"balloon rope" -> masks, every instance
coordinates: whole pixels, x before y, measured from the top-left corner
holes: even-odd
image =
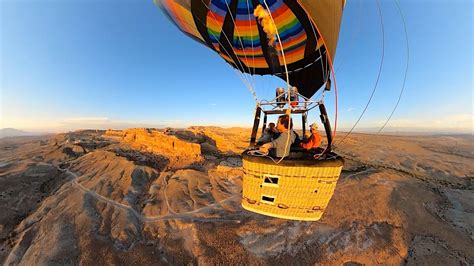
[[[321,60],[320,59],[321,65],[321,69],[324,81],[327,81],[328,75],[328,73],[324,70],[326,69],[325,64],[323,59],[323,55],[321,51],[321,49],[322,45],[318,47],[317,48],[317,49],[319,53]],[[312,21],[311,23],[311,27],[314,35],[316,39],[316,40],[318,46],[318,36],[317,31],[315,28],[315,24],[314,26]],[[305,14],[309,15],[308,14],[308,13]],[[327,54],[327,49],[326,52]],[[306,12],[306,10],[304,11]]]
[[[248,59],[246,53],[245,48],[242,42],[241,36],[239,32],[238,27],[236,23],[233,15],[227,2],[227,0],[223,1],[225,2],[229,13],[233,24],[234,24],[234,29],[239,37],[236,38],[239,40],[245,59],[245,62],[247,62],[243,64],[246,66],[249,73],[250,74],[252,73],[250,69],[247,64],[248,63]],[[238,57],[237,54],[236,57]],[[235,54],[235,49],[234,52]]]
[[[410,52],[409,41],[406,23],[405,18],[404,16],[398,0],[394,0],[397,6],[397,8],[402,19],[404,28],[406,44],[407,57],[406,58],[406,65],[403,83],[398,99],[391,113],[384,124],[379,130],[377,133],[378,134],[382,131],[389,122],[398,106],[400,102],[405,88],[407,77],[409,65],[410,57]]]
[[[273,24],[275,28],[276,33],[278,40],[279,45],[280,47],[283,60],[285,70],[287,86],[288,88],[288,94],[290,91],[290,87],[289,76],[288,72],[287,63],[286,59],[285,54],[281,40],[278,30],[268,5],[266,1],[267,0],[265,0],[263,1],[268,11]],[[288,100],[288,102],[289,104],[290,100]]]
[[[356,42],[355,42],[360,34],[361,30],[361,20],[357,19],[356,20],[356,29],[355,31],[351,31],[351,35],[349,39],[349,46],[346,50],[346,51],[341,60],[341,56],[339,56],[339,64],[335,66],[335,72],[337,73],[341,69],[345,62],[347,62],[348,55],[350,55],[353,49]],[[362,9],[362,0],[359,0],[359,3],[356,18],[361,17]]]
[[[253,29],[251,21],[252,21],[253,13],[253,11],[251,15],[250,10],[249,0],[246,0],[247,4],[248,18],[250,34],[250,38],[252,51],[252,63],[253,73],[251,73],[252,80],[255,88],[256,87],[255,75],[255,52],[253,38]],[[256,19],[254,18],[253,18],[254,20]]]
[[[287,91],[288,97],[288,115],[289,119],[288,124],[288,134],[284,152],[283,157],[275,163],[278,164],[286,157],[286,153],[287,153],[291,135],[292,131],[291,109],[290,88],[289,75],[288,70],[287,63],[283,47],[279,33],[271,12],[271,11],[266,1],[267,0],[263,1],[269,14],[276,31],[276,33],[282,56],[285,70],[287,86],[288,92]]]
[[[321,48],[323,45],[317,47],[321,60],[321,70],[324,82],[325,81],[327,81],[330,74],[326,71],[327,67],[325,67],[325,63],[323,61],[323,55],[321,51]],[[316,33],[318,32],[315,28],[314,21],[310,19],[311,23],[310,24],[318,45],[318,35],[321,35],[321,39],[323,40],[323,44],[325,44],[321,34]],[[335,122],[334,124],[336,128],[337,126],[337,85],[335,85],[335,91],[336,103],[335,102],[336,107]],[[319,94],[321,95],[317,95],[316,99],[321,98],[321,102],[322,101],[325,95],[324,91]],[[299,3],[305,12],[308,17],[310,18],[308,13],[301,4],[302,3]],[[323,152],[320,156],[326,152],[328,148],[329,147],[326,147]],[[336,131],[335,129],[333,133],[330,133],[334,136],[332,137],[335,137]],[[326,55],[328,53],[327,49],[326,51]]]
[[[300,0],[297,0],[297,1],[305,12],[307,16],[314,25],[315,30],[317,31],[323,43],[326,48],[326,54],[333,78],[334,85],[335,99],[335,117],[333,135],[333,140],[335,140],[336,136],[337,125],[338,119],[338,91],[336,75],[334,70],[333,63],[333,62],[329,48],[326,43],[324,37],[316,26],[316,24],[314,20],[309,14],[307,10],[305,9],[304,5],[302,5]],[[322,154],[327,151],[327,146],[326,148]]]
[[[379,0],[376,0],[381,25],[382,35],[382,51],[381,60],[377,77],[374,88],[373,89],[370,97],[364,109],[360,115],[356,122],[351,129],[343,138],[338,144],[342,144],[345,140],[352,132],[361,120],[367,110],[376,91],[377,90],[381,75],[384,61],[385,49],[385,33],[382,13]]]
[[[257,105],[259,103],[257,95],[254,88],[250,82],[246,77],[245,75],[238,71],[235,72],[241,75],[238,77],[240,77],[242,81],[247,87],[251,93]],[[227,36],[223,31],[222,33],[223,35],[230,45],[230,46],[234,53],[235,55],[235,51],[232,44]],[[227,50],[217,38],[217,41],[224,50],[224,52],[230,57],[228,58],[232,58],[230,54]],[[239,64],[242,70],[244,70],[244,68],[239,59],[238,62],[233,62]],[[212,12],[209,12],[212,16],[215,22],[217,22],[217,20],[215,16]],[[208,10],[210,10],[210,7],[202,0],[200,1],[205,5]],[[200,21],[202,25],[207,26],[203,21],[199,20]]]
[[[253,91],[253,95],[256,102],[258,103],[258,99],[255,94],[254,91],[249,82],[242,73],[238,71],[234,68],[235,71],[237,75],[241,80],[247,87],[252,94]],[[231,57],[229,52],[227,50],[217,38],[217,41],[222,47],[224,51],[223,52],[228,55],[227,56]],[[195,27],[194,26],[189,23],[185,21],[181,21],[181,23],[185,23],[187,25],[191,27]],[[206,26],[204,22],[202,20],[198,19],[196,20],[202,24],[202,25]],[[227,36],[224,33],[224,37],[228,40]],[[241,66],[243,70],[243,66],[241,64]],[[214,19],[215,21],[215,17],[214,15]],[[208,6],[205,7],[209,8]],[[232,49],[232,44],[231,47]]]

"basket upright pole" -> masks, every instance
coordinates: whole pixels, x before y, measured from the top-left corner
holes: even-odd
[[[258,105],[257,105],[255,114],[254,123],[251,136],[250,142],[250,146],[255,146],[256,138],[259,125],[260,121],[261,112],[262,110],[260,106]]]
[[[320,114],[321,122],[323,123],[325,130],[328,142],[328,144],[326,152],[330,152],[333,139],[331,126],[330,123],[328,116],[327,111],[325,107],[324,103],[321,102],[319,105]]]

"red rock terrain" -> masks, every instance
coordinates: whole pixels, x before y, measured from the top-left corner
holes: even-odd
[[[333,197],[322,219],[317,222],[299,222],[266,217],[243,210],[240,205],[242,174],[240,154],[246,147],[250,130],[237,128],[193,127],[185,130],[163,129],[132,129],[121,131],[80,131],[46,137],[3,138],[0,142],[0,260],[5,265],[68,264],[218,264],[222,265],[239,264],[265,265],[286,264],[387,264],[474,265],[474,187],[473,183],[474,147],[472,136],[399,136],[354,134],[336,148],[347,161]]]

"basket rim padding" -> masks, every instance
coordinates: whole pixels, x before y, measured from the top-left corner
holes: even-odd
[[[335,158],[329,159],[323,160],[325,159],[313,159],[311,156],[310,159],[304,158],[295,158],[297,159],[287,158],[283,159],[277,166],[298,167],[304,166],[317,167],[340,167],[344,165],[344,159],[340,156],[334,153]],[[268,165],[277,165],[271,158],[258,156],[248,155],[247,150],[242,153],[242,159],[250,162]]]

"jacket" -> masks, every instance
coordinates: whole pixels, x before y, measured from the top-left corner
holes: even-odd
[[[296,138],[296,136],[293,131],[294,130],[289,130],[285,132],[280,134],[280,136],[271,142],[272,146],[275,150],[275,156],[278,157],[284,157],[288,156],[290,152],[290,148],[291,144],[293,144]],[[290,137],[288,141],[288,135],[291,133]],[[288,142],[288,147],[284,145],[287,144],[287,140]],[[285,151],[285,147],[286,149],[286,154]]]
[[[322,139],[321,135],[316,131],[314,131],[311,135],[308,142],[304,143],[301,144],[302,147],[307,150],[311,150],[310,149],[319,147],[321,145]]]

